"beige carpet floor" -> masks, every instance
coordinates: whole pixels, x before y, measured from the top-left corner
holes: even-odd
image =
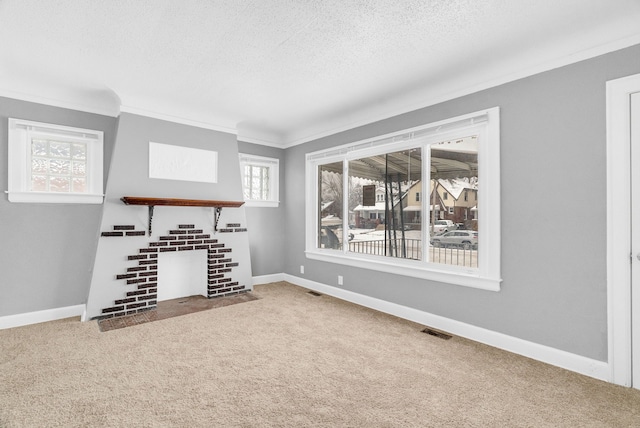
[[[306,290],[283,282],[256,286],[257,300],[101,333],[95,321],[82,323],[76,318],[4,330],[0,330],[0,428],[25,427],[640,427],[640,392],[596,380],[457,337],[446,340],[420,332],[425,327],[326,296],[312,296]]]

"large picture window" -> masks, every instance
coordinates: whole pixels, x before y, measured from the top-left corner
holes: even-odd
[[[316,197],[307,198],[307,256],[311,258],[498,291],[500,279],[499,109],[495,108],[307,155],[307,191]]]

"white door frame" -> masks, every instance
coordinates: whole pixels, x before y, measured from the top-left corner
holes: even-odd
[[[631,135],[630,94],[640,91],[640,74],[607,82],[607,207],[607,292],[608,324],[608,360],[610,371],[610,381],[620,385],[631,386],[632,380],[631,302],[631,169],[630,161],[631,147]]]

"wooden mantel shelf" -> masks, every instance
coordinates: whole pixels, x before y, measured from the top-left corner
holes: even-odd
[[[188,199],[166,198],[139,197],[129,196],[125,196],[120,199],[127,205],[166,206],[181,206],[204,207],[231,207],[236,208],[243,205],[245,201],[226,201],[210,200]]]
[[[154,208],[156,206],[172,206],[195,207],[210,207],[214,209],[214,231],[217,231],[218,222],[222,208],[225,207],[237,208],[243,205],[245,201],[226,201],[210,200],[188,199],[166,198],[139,197],[129,196],[124,196],[120,200],[128,205],[139,205],[148,206],[149,213],[148,226],[149,237],[152,233],[152,223]]]

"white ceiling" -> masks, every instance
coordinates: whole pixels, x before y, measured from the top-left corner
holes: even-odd
[[[360,125],[610,51],[640,43],[640,0],[133,0],[0,0],[0,95],[114,115],[126,111],[237,133],[242,140],[285,147]]]

